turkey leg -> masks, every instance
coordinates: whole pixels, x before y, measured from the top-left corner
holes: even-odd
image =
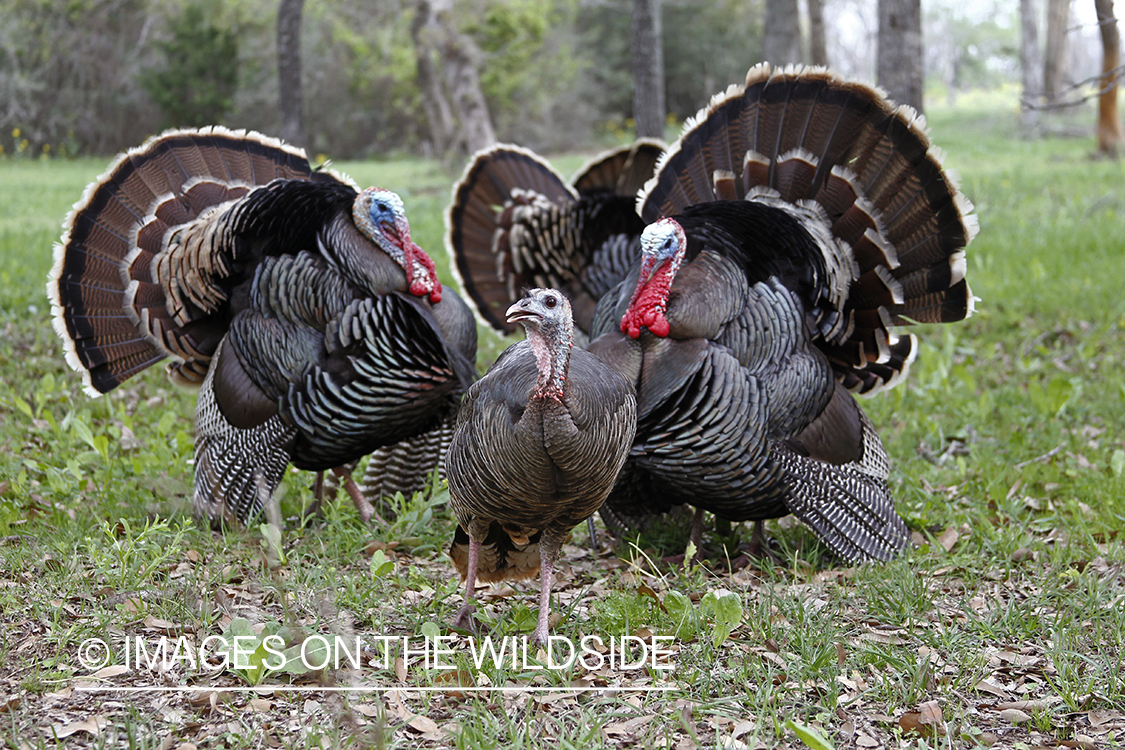
[[[540,574],[541,584],[540,589],[538,621],[533,636],[533,642],[537,645],[546,645],[549,627],[550,611],[550,597],[553,584],[554,565],[558,558],[561,550],[561,540],[554,538],[549,530],[544,532],[540,540]]]
[[[475,633],[476,629],[472,614],[475,608],[473,601],[478,564],[482,543],[470,535],[467,568],[466,573],[464,603],[456,614],[451,623],[453,627],[469,629]]]

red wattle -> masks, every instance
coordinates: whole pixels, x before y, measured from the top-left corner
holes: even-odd
[[[664,315],[671,283],[670,265],[666,263],[646,282],[640,282],[629,307],[621,320],[621,331],[634,339],[639,337],[641,328],[646,327],[653,334],[660,337],[666,337],[670,331],[670,325]]]

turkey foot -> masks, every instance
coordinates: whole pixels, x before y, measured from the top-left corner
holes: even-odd
[[[475,635],[480,632],[480,627],[478,621],[473,616],[476,607],[472,601],[467,601],[457,612],[453,619],[450,621],[449,626],[454,629],[466,630]]]
[[[763,520],[755,522],[751,539],[744,551],[730,562],[731,572],[744,568],[754,560],[768,558],[776,564],[782,564],[782,558],[770,547],[770,540],[765,536]]]
[[[351,497],[362,521],[366,524],[375,518],[382,527],[387,525],[385,521],[375,510],[372,504],[365,498],[346,467],[337,467],[331,470],[342,482],[346,490]]]

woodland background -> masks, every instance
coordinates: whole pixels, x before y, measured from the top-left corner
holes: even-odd
[[[762,58],[777,62],[828,62],[836,71],[885,85],[896,99],[922,108],[921,86],[932,100],[951,104],[966,91],[1021,87],[1026,131],[1054,127],[1038,113],[1094,93],[1102,65],[1116,72],[1117,61],[1105,58],[1091,0],[994,0],[982,3],[906,0],[527,0],[388,0],[364,3],[288,0],[268,4],[239,0],[0,0],[0,154],[9,156],[106,155],[137,144],[165,128],[219,123],[280,135],[317,155],[354,159],[423,155],[454,162],[493,140],[512,141],[546,152],[602,146],[632,137],[636,101],[656,111],[656,128],[674,137],[675,126]],[[897,74],[913,81],[905,90],[890,78]]]

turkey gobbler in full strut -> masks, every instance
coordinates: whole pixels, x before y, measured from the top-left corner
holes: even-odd
[[[57,331],[64,341],[68,362],[82,374],[90,395],[105,393],[153,363],[170,356],[169,375],[177,384],[198,387],[194,511],[214,522],[247,522],[273,493],[289,463],[311,470],[335,469],[376,449],[437,428],[452,416],[461,392],[472,380],[477,335],[471,312],[455,293],[441,286],[431,258],[412,241],[401,199],[394,193],[373,187],[359,192],[333,172],[312,170],[301,151],[255,133],[212,128],[168,132],[121,156],[88,190],[68,219],[48,285]],[[371,508],[353,491],[362,516]]]
[[[557,289],[534,289],[507,310],[507,321],[524,325],[528,337],[504,351],[486,375],[469,388],[461,407],[446,460],[451,505],[459,524],[450,553],[465,582],[465,601],[454,622],[463,625],[470,619],[475,582],[525,578],[541,572],[540,610],[534,641],[546,642],[554,565],[572,528],[596,512],[612,488],[632,442],[636,425],[636,404],[632,386],[609,366],[583,350],[572,350],[573,326],[570,303]]]
[[[642,262],[598,305],[590,348],[638,384],[638,433],[630,458],[602,513],[613,523],[687,502],[699,508],[731,520],[760,520],[792,513],[813,529],[837,555],[849,561],[886,560],[905,546],[909,536],[888,491],[886,451],[850,392],[868,393],[891,386],[904,375],[917,350],[914,335],[897,337],[891,326],[961,320],[971,313],[974,299],[965,281],[964,249],[977,230],[976,219],[929,143],[913,110],[891,105],[879,91],[817,69],[775,69],[763,64],[749,71],[745,85],[729,89],[689,122],[638,199],[638,211],[649,224],[642,237]]]

